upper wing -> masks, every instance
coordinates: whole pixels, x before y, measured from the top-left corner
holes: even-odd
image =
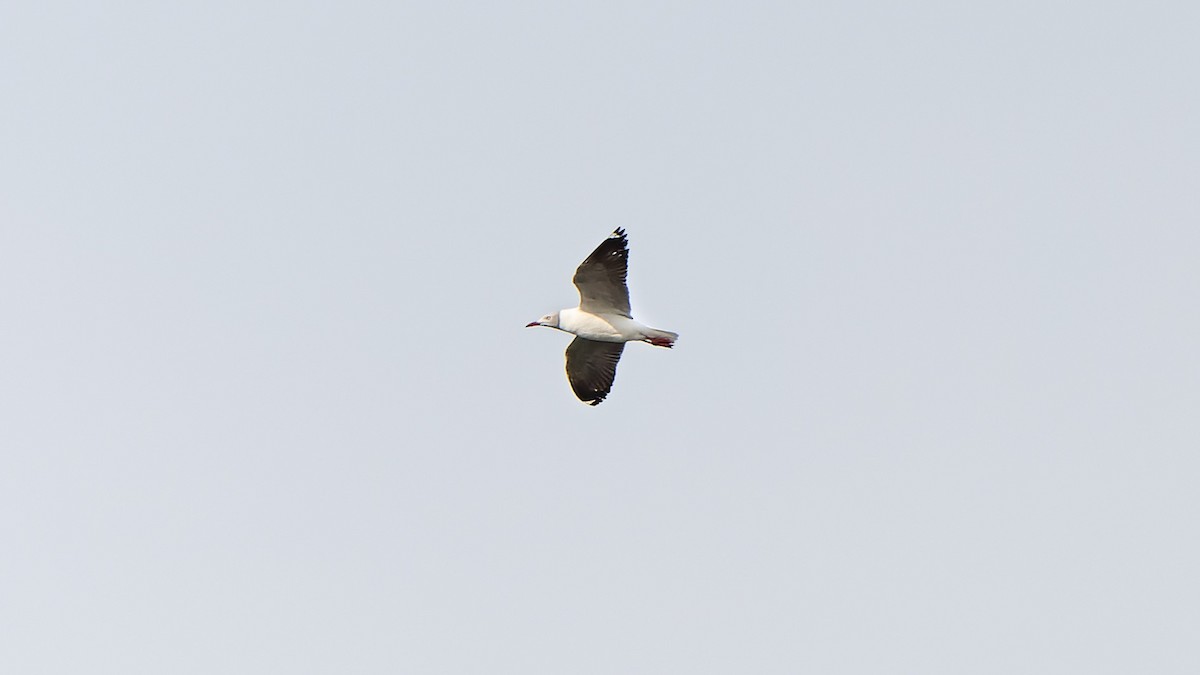
[[[594,406],[603,401],[610,391],[615,378],[616,368],[624,347],[624,342],[605,342],[576,337],[566,349],[566,372],[573,391],[580,400]]]
[[[597,314],[615,314],[630,317],[630,304],[626,282],[628,258],[627,238],[623,229],[619,228],[592,252],[592,253],[577,269],[573,281],[580,293],[580,309],[586,312]]]

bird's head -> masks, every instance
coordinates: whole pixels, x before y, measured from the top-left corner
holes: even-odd
[[[559,327],[559,312],[545,315],[536,321],[530,323],[525,327],[543,326],[555,328]]]

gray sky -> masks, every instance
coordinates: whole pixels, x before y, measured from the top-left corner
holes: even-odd
[[[1200,431],[1200,159],[1197,3],[268,3],[231,3],[6,3],[0,15],[0,671],[14,673],[597,673],[1200,673],[1200,543],[1197,532]],[[561,368],[567,336],[523,324],[578,300],[569,279],[576,265],[617,225],[630,231],[633,315],[682,336],[674,351],[630,345],[608,401],[594,409],[575,401]]]

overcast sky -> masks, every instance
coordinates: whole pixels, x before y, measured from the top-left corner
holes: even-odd
[[[0,672],[32,674],[396,673],[429,674],[1193,674],[1200,671],[1200,455],[1200,5],[1194,2],[591,2],[17,2],[0,8]],[[594,409],[575,400],[562,369],[568,335],[523,325],[575,302],[573,268],[618,225],[630,233],[633,316],[682,335],[675,350],[629,345],[609,399]]]

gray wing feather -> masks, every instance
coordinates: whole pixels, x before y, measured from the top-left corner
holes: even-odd
[[[578,267],[573,280],[580,293],[580,309],[586,312],[597,314],[616,314],[631,318],[629,296],[626,283],[628,260],[628,249],[625,231],[619,227]]]
[[[624,343],[595,341],[577,337],[570,344],[566,351],[566,372],[573,391],[580,400],[594,406],[602,402],[611,390],[615,377],[616,368],[624,348]]]

